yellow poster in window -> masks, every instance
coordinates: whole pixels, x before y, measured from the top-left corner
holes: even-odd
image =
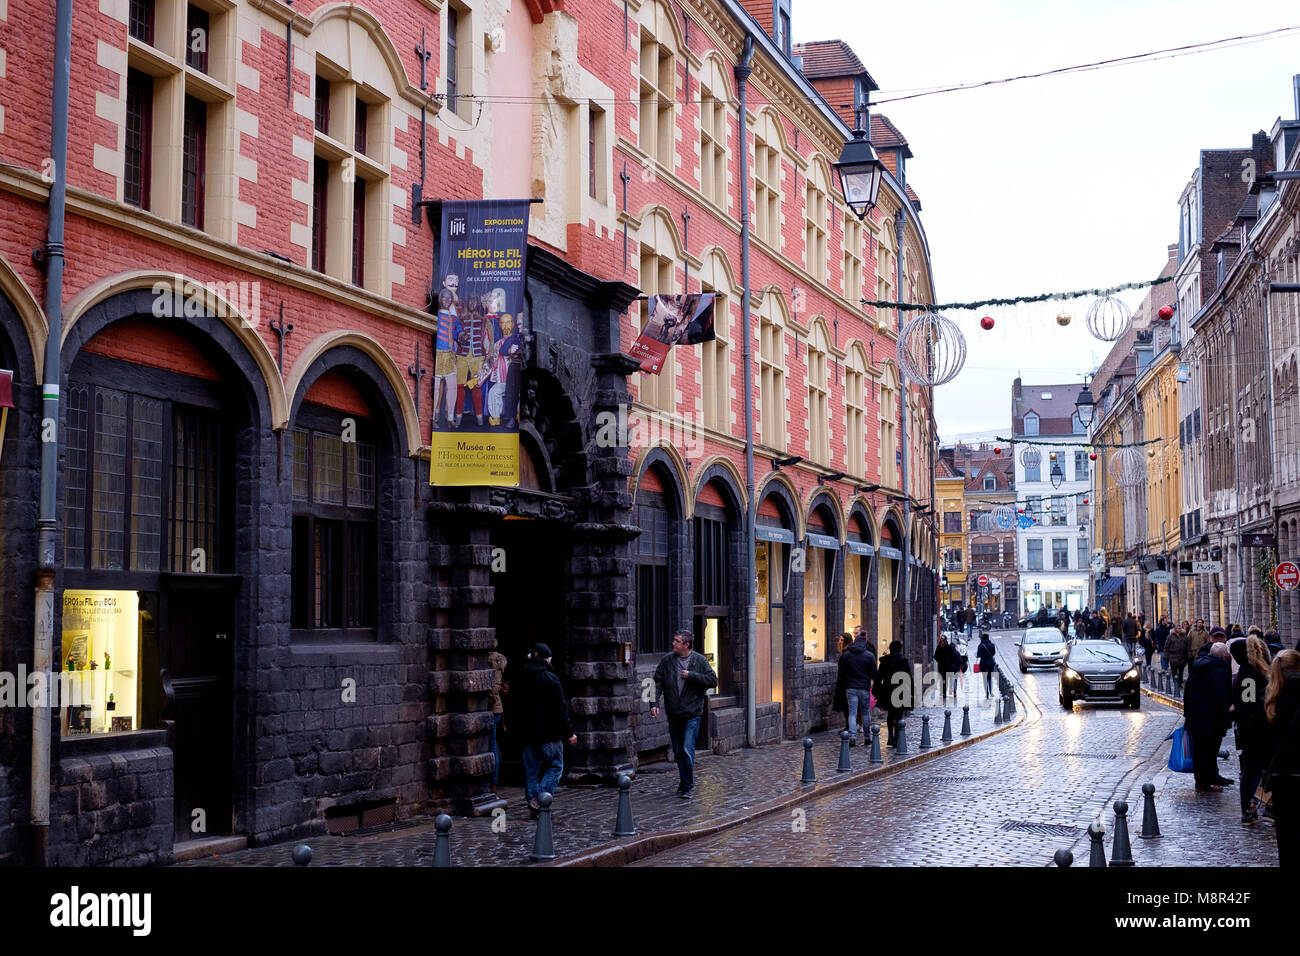
[[[68,589],[64,592],[59,687],[63,734],[71,735],[138,730],[139,662],[139,597],[136,591],[120,591]]]

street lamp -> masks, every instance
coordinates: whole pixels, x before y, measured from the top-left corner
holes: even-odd
[[[1085,429],[1089,428],[1094,418],[1096,403],[1086,382],[1077,399],[1075,404],[1080,423]]]
[[[1054,461],[1051,467],[1050,474],[1050,480],[1054,489],[1059,489],[1063,483],[1064,477],[1063,471],[1059,461]]]
[[[879,189],[885,168],[870,141],[868,132],[861,129],[854,129],[853,139],[846,143],[838,161],[832,164],[839,179],[841,191],[848,206],[860,220],[864,220],[876,203]]]

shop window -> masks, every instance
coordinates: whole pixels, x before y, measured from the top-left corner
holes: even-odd
[[[636,608],[637,652],[649,654],[667,652],[670,647],[670,634],[669,567],[669,536],[668,515],[662,508],[650,505],[637,505],[635,522],[641,529],[634,551],[637,574]]]
[[[826,660],[829,635],[828,617],[829,593],[833,583],[832,568],[836,552],[818,548],[808,547],[804,580],[804,622],[803,653],[805,662],[820,662]]]
[[[130,732],[141,729],[142,644],[156,640],[152,615],[141,607],[140,595],[136,591],[68,589],[63,592],[61,648],[55,685],[51,689],[51,696],[58,695],[62,737]]]
[[[358,629],[372,630],[377,626],[377,447],[372,442],[356,439],[338,428],[329,429],[320,419],[329,419],[329,413],[310,411],[305,415],[321,427],[295,428],[291,435],[293,497],[291,626],[311,637],[346,636]],[[364,430],[365,425],[353,419],[353,426]]]

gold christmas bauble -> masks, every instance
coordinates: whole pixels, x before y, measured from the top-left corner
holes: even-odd
[[[1056,321],[1058,325],[1063,327],[1069,325],[1071,321],[1071,316],[1065,312],[1061,312],[1056,317]]]

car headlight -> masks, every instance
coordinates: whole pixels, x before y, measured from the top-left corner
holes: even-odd
[[[1128,680],[1137,680],[1140,676],[1139,668],[1136,665],[1123,675],[1123,679]]]
[[[1066,667],[1063,672],[1065,679],[1071,681],[1076,681],[1081,679],[1081,675],[1069,667]]]

